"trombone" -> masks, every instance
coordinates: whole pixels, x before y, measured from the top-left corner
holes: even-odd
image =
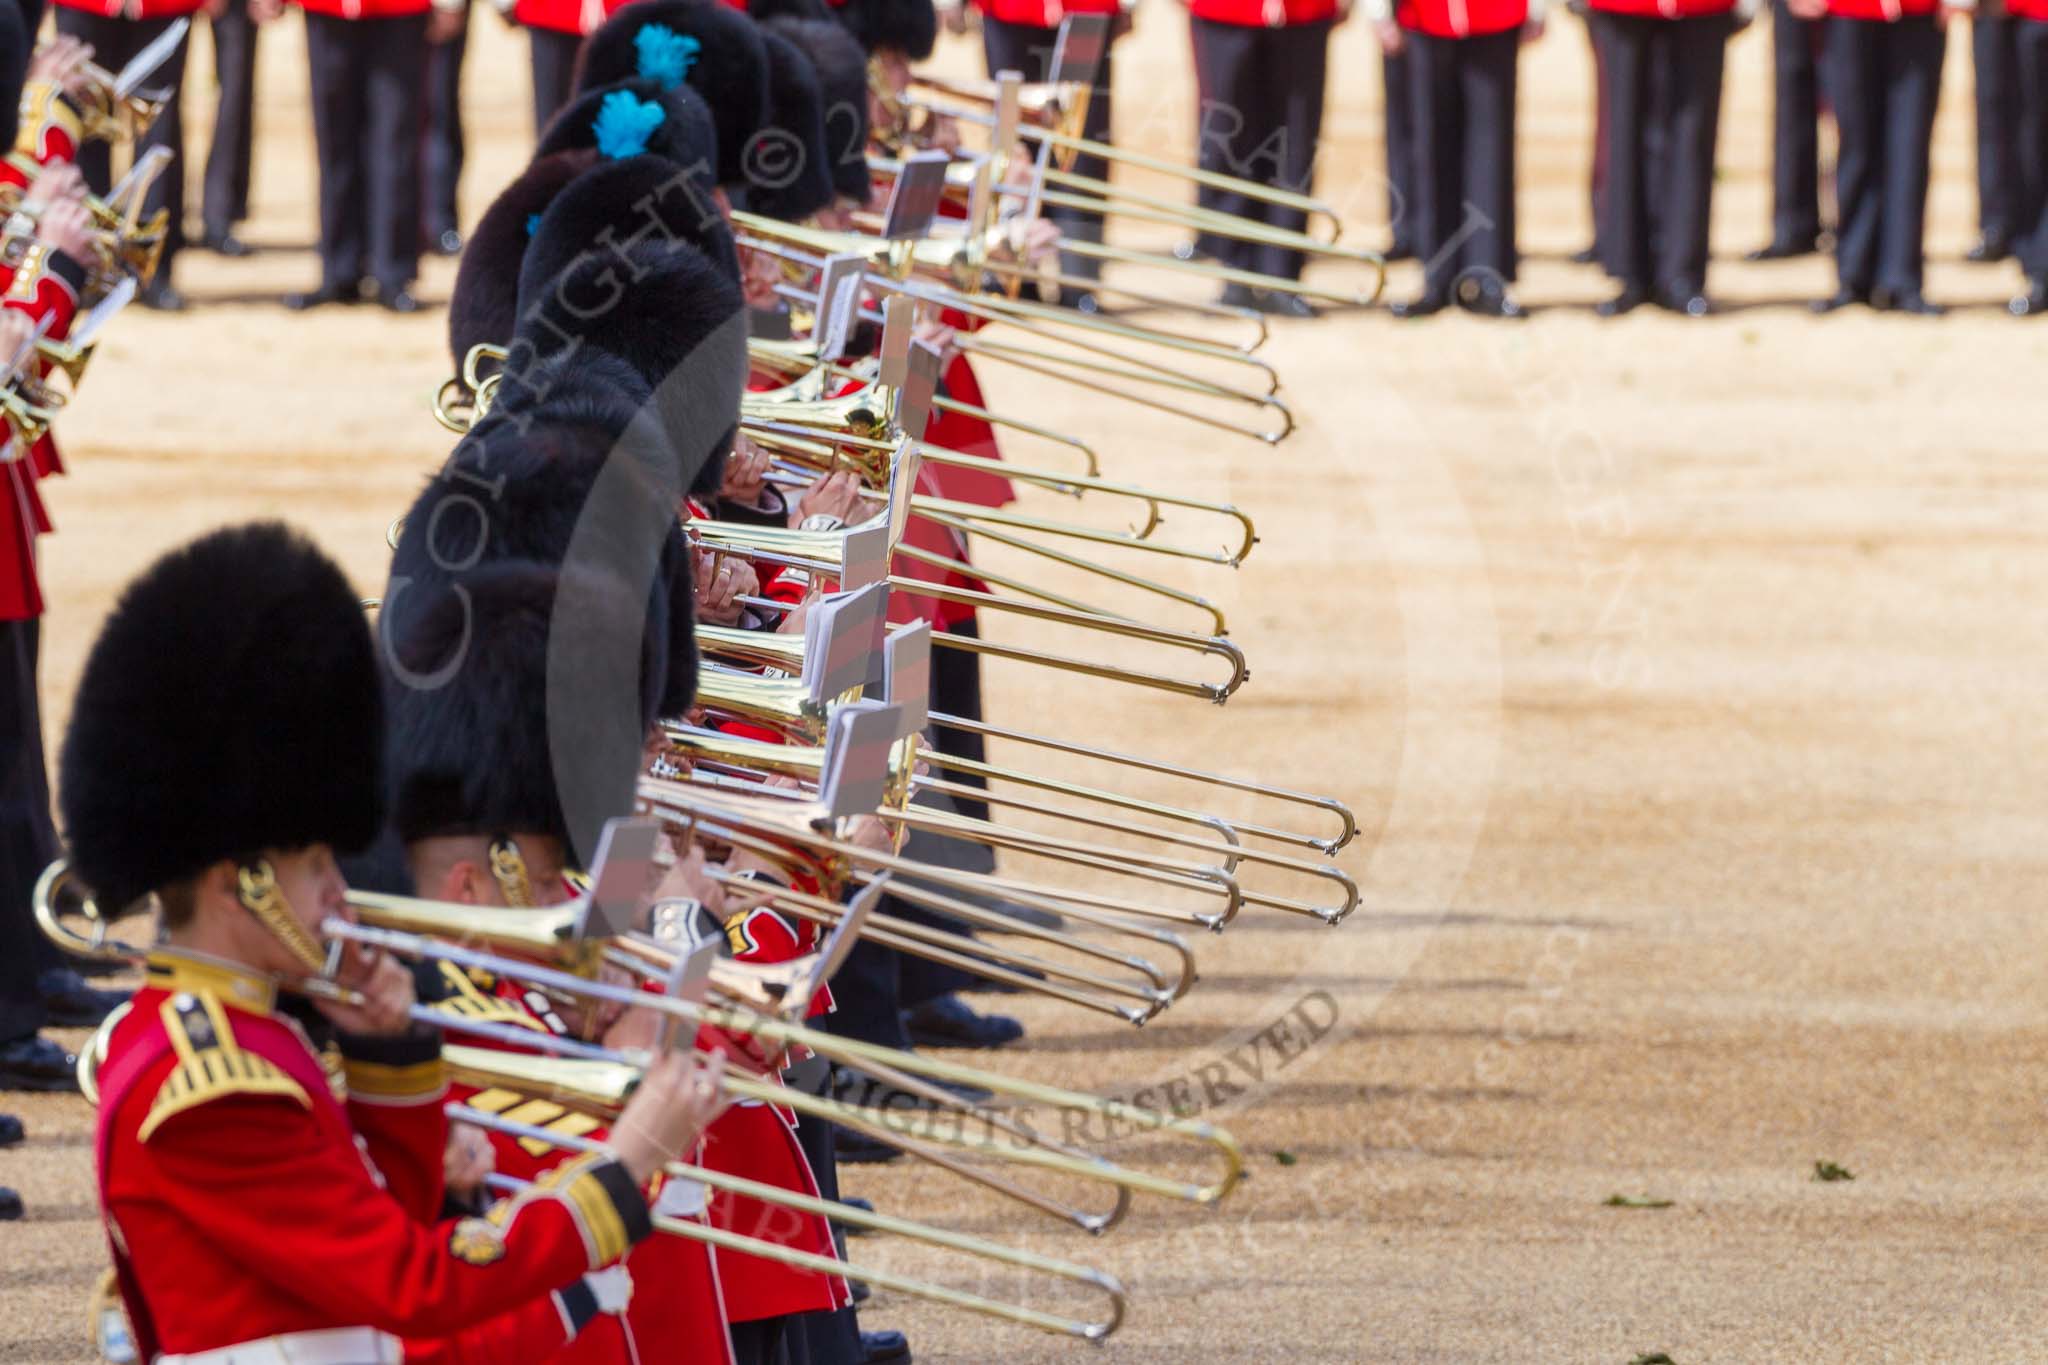
[[[920,462],[984,472],[1081,498],[1091,493],[1141,504],[1141,519],[1135,530],[1111,531],[922,494],[912,495],[912,512],[940,520],[963,519],[1235,567],[1247,557],[1258,538],[1251,518],[1236,506],[1100,478],[1032,468],[918,441],[914,446]],[[742,402],[742,423],[754,439],[823,474],[852,467],[872,490],[885,489],[899,444],[874,433],[873,425],[853,420],[863,410],[858,393],[818,402],[778,399],[777,393],[800,391],[796,385],[748,395]],[[1200,512],[1233,522],[1235,544],[1213,552],[1152,540],[1168,507]],[[852,377],[858,372],[831,366],[831,372]]]
[[[935,726],[1197,784],[1319,813],[1335,822],[1334,832],[1320,833],[1216,815],[1052,778],[1023,768],[955,757],[934,746],[922,746],[918,757],[934,768],[1076,798],[1159,819],[1212,828],[1236,844],[1248,837],[1334,856],[1356,838],[1357,816],[1340,800],[1016,730],[930,711],[926,719]],[[696,638],[705,653],[790,675],[778,678],[736,671],[715,662],[700,676],[712,682],[713,692],[700,692],[700,706],[771,729],[797,745],[816,745],[823,740],[826,708],[810,702],[808,688],[797,678],[807,667],[803,641],[792,635],[700,625]],[[989,800],[978,791],[968,799]]]
[[[880,581],[925,597],[1107,634],[1155,647],[1223,660],[1228,670],[1222,682],[1162,673],[1146,667],[1088,660],[961,635],[935,631],[933,641],[941,646],[1224,703],[1250,675],[1244,653],[1226,637],[1199,635],[1089,611],[1025,601],[900,575],[889,575]],[[861,586],[845,576],[848,548],[862,535],[888,524],[892,551],[901,526],[890,525],[887,511],[866,523],[837,532],[803,531],[700,520],[687,523],[693,542],[708,549],[839,578],[848,587]],[[783,609],[787,605],[762,598],[748,602],[765,609]]]
[[[118,74],[109,71],[89,60],[81,64],[80,73],[85,79],[73,96],[80,105],[81,122],[86,136],[113,141],[127,135],[139,139],[154,123],[176,91],[170,88],[142,90],[141,83],[157,72],[186,37],[191,20],[181,17],[131,59]]]
[[[1170,911],[1145,900],[1054,888],[1002,876],[963,873],[808,832],[803,820],[808,800],[753,786],[744,794],[721,789],[707,816],[703,785],[645,776],[638,785],[638,799],[651,816],[690,835],[707,831],[719,841],[791,866],[802,874],[833,886],[892,873],[891,892],[953,914],[959,903],[938,904],[937,899],[901,884],[903,877],[972,895],[998,891],[1028,907],[1065,914],[1070,906],[1089,907],[1129,919],[1087,917],[1088,922],[1128,934],[1135,929],[1129,920],[1150,920],[1217,931],[1231,923],[1243,905],[1243,893],[1234,876],[1220,868],[1156,859],[1151,869],[1132,854],[1072,843],[1030,846],[1027,831],[1017,832],[1014,844],[991,844],[995,847],[1027,848],[1049,858],[1097,870],[1144,875],[1155,881],[1222,897],[1222,909],[1212,914]],[[1187,989],[1193,979],[1193,962],[1184,944],[1170,936],[1160,938],[1182,954],[1180,982],[1163,1000],[1154,995],[1155,1013]],[[1148,969],[1157,991],[1165,985],[1156,968]],[[727,817],[737,813],[750,823],[738,828]],[[798,841],[809,856],[796,858],[791,841]]]
[[[83,199],[94,224],[95,273],[104,288],[125,272],[146,283],[154,277],[167,239],[168,209],[160,209],[145,221],[140,219],[141,206],[150,185],[174,156],[168,148],[158,147],[144,154],[105,200],[88,192]],[[27,187],[0,183],[0,214],[21,214],[34,222],[41,210],[29,197]],[[20,150],[5,153],[8,165],[32,184],[43,167]]]
[[[1094,1233],[1120,1221],[1134,1192],[1208,1205],[1222,1200],[1242,1176],[1242,1150],[1227,1132],[1209,1124],[934,1058],[841,1038],[752,1010],[735,1010],[590,979],[608,944],[576,936],[590,925],[581,919],[568,934],[534,934],[518,921],[532,910],[497,910],[400,898],[406,921],[491,942],[506,939],[529,945],[536,957],[582,968],[579,972],[445,941],[424,929],[391,929],[331,917],[321,926],[328,943],[351,942],[503,975],[567,997],[648,1009],[685,1023],[716,1028],[786,1046],[792,1044],[907,1090],[965,1103],[930,1083],[953,1082],[1072,1112],[1130,1132],[1163,1133],[1202,1145],[1220,1166],[1208,1184],[1137,1170],[1054,1141],[998,1110],[976,1111],[988,1136],[916,1130],[914,1119],[728,1073],[723,1085],[734,1097],[773,1103],[870,1134]],[[88,896],[79,909],[94,926],[89,937],[65,926],[56,899],[71,877],[61,858],[43,871],[32,896],[32,910],[42,931],[61,947],[102,960],[132,962],[145,951],[107,938],[108,919]],[[1076,1177],[1115,1188],[1114,1206],[1100,1214],[1082,1211],[956,1159],[962,1153]],[[518,1047],[614,1063],[631,1060],[593,1045],[415,1004],[414,1019]],[[312,997],[347,999],[350,994],[323,976],[279,977],[279,985]],[[350,892],[350,907],[366,917],[396,914],[389,899]],[[549,1059],[503,1054],[495,1065],[555,1064]],[[1024,1145],[1010,1148],[994,1140],[1000,1131]],[[644,958],[624,957],[649,974]]]
[[[657,1230],[754,1256],[1090,1342],[1104,1340],[1118,1329],[1126,1312],[1126,1294],[1119,1281],[1100,1270],[934,1226],[680,1162],[666,1163],[663,1174],[840,1223],[901,1237],[999,1265],[1038,1273],[1106,1295],[1108,1315],[1096,1321],[1065,1316],[877,1268],[865,1267],[683,1219],[656,1216]],[[608,1062],[562,1062],[546,1076],[547,1098],[595,1118],[615,1119],[624,1093]],[[558,1132],[477,1108],[473,1104],[446,1106],[449,1119],[526,1141],[574,1152],[602,1151],[602,1142]],[[500,1055],[479,1048],[451,1047],[443,1051],[458,1081],[513,1090],[506,1080],[530,1087],[536,1080],[532,1075],[506,1076],[494,1065]],[[522,1182],[493,1176],[500,1188],[522,1189]]]
[[[1293,415],[1276,395],[1278,379],[1264,361],[1227,345],[1070,310],[1048,309],[1043,317],[1025,311],[1038,305],[965,292],[949,265],[946,277],[952,288],[913,283],[901,262],[916,263],[916,257],[898,244],[850,233],[831,233],[735,214],[742,229],[741,245],[766,252],[806,271],[821,268],[823,254],[860,254],[891,265],[887,270],[871,270],[866,279],[871,288],[992,322],[1006,323],[1056,345],[1073,347],[1081,356],[999,345],[975,336],[958,338],[960,347],[1099,391],[1275,444],[1293,430]],[[1268,381],[1264,392],[1203,377],[1132,352],[1138,344],[1259,369]],[[1251,406],[1276,412],[1282,423],[1277,429],[1255,427],[1187,409],[1187,397]],[[1090,374],[1115,374],[1119,379],[1183,398],[1176,401],[1084,379]],[[957,239],[930,239],[949,262],[963,258]]]
[[[986,1263],[1038,1274],[1104,1295],[1107,1309],[1101,1317],[1080,1319],[894,1272],[816,1256],[790,1247],[680,1219],[656,1218],[656,1228],[725,1249],[848,1279],[974,1313],[1088,1341],[1101,1341],[1116,1332],[1126,1313],[1127,1295],[1119,1280],[1101,1270],[855,1205],[829,1200],[694,1165],[666,1163],[663,1175],[967,1256]],[[449,1119],[527,1142],[578,1152],[602,1151],[603,1142],[522,1122],[506,1113],[480,1107],[491,1099],[488,1091],[541,1090],[548,1099],[596,1118],[614,1120],[637,1074],[621,1063],[560,1061],[540,1076],[531,1064],[511,1074],[500,1063],[511,1054],[452,1044],[442,1051],[453,1079],[485,1089],[466,1103],[445,1106]],[[97,1103],[96,1071],[105,1059],[106,1038],[128,1007],[124,1004],[80,1051],[80,1086],[89,1103]],[[460,1031],[465,1021],[437,1015],[431,1022]]]
[[[1222,236],[1314,256],[1370,266],[1374,272],[1373,288],[1363,293],[1327,289],[1292,278],[1173,255],[1135,252],[1088,240],[1063,237],[1058,248],[1068,254],[1162,269],[1175,269],[1221,281],[1357,307],[1370,306],[1384,293],[1386,263],[1380,253],[1337,245],[1334,238],[1326,240],[1197,205],[1186,205],[1145,195],[1111,182],[1033,163],[1028,177],[1044,179],[1044,185],[993,182],[989,192],[1139,221],[1214,236]],[[1209,312],[1219,305],[1173,300],[1167,305]],[[1016,161],[997,149],[989,155],[1002,157],[1007,170],[1016,170]],[[999,274],[1015,269],[999,261],[983,266]],[[901,161],[885,160],[878,164],[884,172],[900,169]],[[1197,173],[1235,184],[1253,184],[1210,172]],[[1123,293],[1156,302],[1169,302],[1118,288]],[[948,189],[959,193],[965,186],[949,178]],[[1287,191],[1272,191],[1255,197],[1286,196]],[[1153,162],[1156,167],[1173,167],[1177,163]],[[1027,137],[1038,130],[1019,128]],[[1104,148],[1108,144],[1088,143],[1089,147]],[[1176,174],[1193,169],[1179,166]]]
[[[322,927],[327,937],[496,973],[565,995],[647,1009],[697,1027],[707,1026],[783,1045],[799,1045],[826,1059],[871,1075],[973,1086],[1031,1104],[1050,1106],[1139,1133],[1163,1133],[1198,1143],[1219,1166],[1209,1183],[1142,1171],[1063,1146],[997,1109],[976,1112],[992,1134],[979,1140],[962,1132],[918,1131],[915,1121],[890,1109],[879,1111],[728,1073],[722,1085],[737,1098],[759,1100],[881,1136],[1063,1174],[1136,1192],[1209,1206],[1226,1196],[1242,1175],[1242,1152],[1231,1135],[1202,1120],[1176,1117],[1132,1105],[936,1058],[845,1038],[768,1016],[738,1011],[628,986],[616,986],[558,969],[446,943],[434,937],[330,918]],[[452,1016],[447,1026],[540,1050],[614,1063],[624,1059],[601,1048],[541,1033]],[[496,1064],[507,1068],[546,1060],[509,1054]],[[994,1141],[993,1131],[1005,1132],[1024,1145],[1013,1147]]]
[[[910,805],[910,796],[920,792],[1014,808],[1041,816],[1216,857],[1216,869],[1235,877],[1243,863],[1335,884],[1340,898],[1334,905],[1317,905],[1242,888],[1242,904],[1310,916],[1335,926],[1354,912],[1361,894],[1351,878],[1335,866],[1244,847],[1224,826],[1221,837],[1201,837],[976,788],[919,774],[916,766],[939,756],[911,740],[899,745],[891,781],[878,816],[902,832],[921,830],[1005,850],[1090,866],[1125,860],[1128,855],[1108,846],[1078,844],[1014,825]],[[819,785],[825,768],[825,751],[820,747],[762,742],[665,721],[661,731],[670,748],[700,765],[795,777],[813,788]],[[1172,870],[1168,863],[1130,857],[1134,869]],[[713,647],[700,637],[700,647]]]

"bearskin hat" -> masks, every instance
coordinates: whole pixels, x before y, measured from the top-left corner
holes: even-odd
[[[682,167],[701,171],[705,192],[717,183],[717,137],[709,107],[691,87],[681,84],[665,91],[655,82],[637,78],[619,81],[581,91],[556,115],[542,135],[537,156],[571,148],[586,148],[606,160],[617,161],[644,154],[661,157]]]
[[[621,581],[649,583],[649,614],[666,619],[669,647],[661,714],[680,715],[694,695],[696,669],[687,547],[674,514],[681,492],[679,463],[655,421],[636,372],[623,361],[593,347],[579,346],[522,367],[516,388],[509,369],[504,393],[410,507],[394,552],[381,627],[401,620],[430,589],[451,581],[468,566],[490,559],[528,559],[557,564],[592,561]]]
[[[638,0],[616,11],[586,40],[580,58],[576,86],[581,92],[629,78],[647,79],[664,89],[687,82],[707,103],[716,132],[718,183],[732,186],[744,182],[744,154],[748,141],[768,117],[769,83],[767,59],[758,27],[744,14],[714,0]]]
[[[938,23],[933,0],[847,0],[834,9],[834,15],[854,36],[869,53],[886,48],[899,51],[912,61],[923,61],[930,57],[936,44]]]
[[[623,252],[585,252],[553,279],[539,279],[540,257],[531,258],[523,275],[521,337],[532,335],[539,346],[548,338],[578,337],[631,363],[652,391],[653,411],[675,456],[681,484],[699,492],[714,491],[722,481],[724,459],[730,449],[748,368],[743,298],[737,286],[700,253],[684,245],[647,242]]]
[[[831,205],[835,196],[825,125],[826,106],[817,71],[800,47],[766,28],[763,37],[771,74],[771,109],[768,123],[758,130],[747,151],[747,208],[786,221],[800,221]]]
[[[824,135],[834,191],[865,205],[873,193],[865,152],[869,134],[869,118],[866,55],[860,45],[844,27],[828,19],[777,17],[766,22],[766,30],[795,44],[810,61],[819,83],[824,103]]]
[[[258,523],[216,531],[161,558],[127,587],[102,629],[85,665],[60,759],[61,810],[74,866],[110,912],[224,859],[324,843],[346,850],[368,845],[381,824],[382,715],[371,635],[359,597],[339,568],[308,540],[279,523]]]
[[[647,612],[643,595],[598,565],[507,559],[485,561],[421,596],[385,636],[393,829],[406,843],[433,835],[542,833],[561,838],[579,863],[589,858],[604,820],[630,812],[644,740],[661,692],[667,649],[664,616]]]
[[[36,36],[22,7],[0,4],[0,149],[14,148],[19,125],[19,107]]]
[[[588,150],[565,150],[539,156],[490,204],[469,235],[463,251],[449,305],[450,350],[458,371],[472,348],[481,343],[504,345],[511,338],[516,322],[518,272],[539,218],[555,197],[596,161],[595,153]]]
[[[738,259],[731,229],[707,188],[685,169],[660,157],[638,156],[615,162],[600,162],[562,192],[533,226],[533,239],[522,265],[523,277],[545,281],[559,276],[579,255],[590,253],[616,261],[618,251],[635,242],[678,242],[695,247],[735,281],[739,278]]]

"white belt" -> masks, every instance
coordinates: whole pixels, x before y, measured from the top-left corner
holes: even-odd
[[[307,1331],[285,1334],[197,1353],[157,1356],[154,1365],[399,1365],[404,1356],[399,1338],[367,1326]]]

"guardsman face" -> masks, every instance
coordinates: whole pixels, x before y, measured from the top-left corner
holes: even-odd
[[[409,850],[419,896],[459,904],[506,907],[514,904],[498,874],[494,873],[490,841],[482,836],[438,836],[418,841]],[[524,868],[527,893],[533,906],[555,905],[573,898],[575,892],[566,879],[566,856],[560,841],[546,835],[520,834],[509,840]]]
[[[332,916],[353,922],[354,916],[346,901],[347,888],[331,846],[317,843],[307,848],[288,852],[273,850],[266,852],[278,885],[294,915],[310,936],[318,940],[322,923]]]

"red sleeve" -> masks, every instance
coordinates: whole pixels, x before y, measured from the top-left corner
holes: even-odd
[[[333,1141],[331,1129],[288,1097],[232,1095],[175,1114],[156,1128],[146,1145],[156,1166],[155,1196],[191,1227],[203,1228],[213,1248],[262,1280],[344,1322],[360,1323],[410,1339],[448,1338],[570,1284],[586,1271],[613,1261],[652,1230],[645,1199],[618,1161],[594,1155],[573,1160],[482,1216],[424,1226],[381,1187],[352,1143]]]
[[[31,247],[0,299],[0,305],[26,313],[33,320],[52,318],[47,334],[53,341],[66,336],[79,307],[87,276],[86,268],[66,253],[38,244]]]
[[[348,1092],[347,1113],[391,1195],[416,1222],[430,1225],[440,1220],[444,1196],[447,1121],[441,1104],[447,1090],[438,1034],[422,1032],[395,1039],[360,1039],[344,1036],[339,1040]]]

